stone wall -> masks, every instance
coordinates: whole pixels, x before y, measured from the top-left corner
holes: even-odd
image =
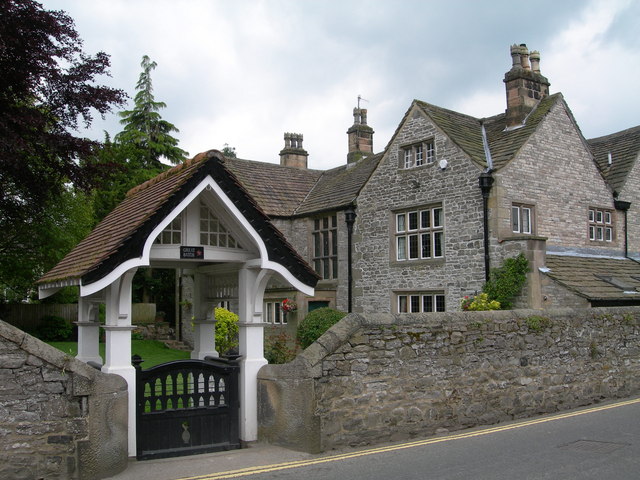
[[[116,375],[104,374],[0,320],[0,478],[18,480],[45,479],[97,479],[111,476],[125,469],[127,465],[127,386],[125,380]]]
[[[640,392],[640,307],[619,308],[534,310],[401,315],[383,314],[353,314],[346,317],[288,365],[266,365],[259,373],[259,439],[312,453],[345,446],[356,446],[428,436],[444,429],[454,430],[559,411]]]
[[[360,193],[354,232],[354,312],[396,312],[395,294],[402,292],[431,292],[445,294],[447,311],[459,309],[460,298],[480,290],[484,281],[483,233],[482,218],[483,205],[478,180],[482,168],[471,162],[466,154],[414,106],[408,114],[390,144],[384,157]],[[444,257],[424,260],[396,261],[395,242],[395,216],[397,212],[442,204],[444,214]],[[436,159],[434,163],[410,169],[399,168],[404,146],[433,138],[436,149]],[[445,170],[439,169],[438,162],[446,158],[448,165]]]

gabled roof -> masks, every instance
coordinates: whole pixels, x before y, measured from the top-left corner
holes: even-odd
[[[592,301],[640,302],[640,263],[627,258],[616,258],[584,257],[565,255],[554,255],[548,253],[546,257],[546,266],[549,270],[544,273],[568,289],[582,297]]]
[[[483,168],[487,168],[487,159],[485,153],[482,131],[483,124],[486,131],[486,136],[493,164],[493,169],[497,170],[503,167],[512,160],[557,102],[562,101],[562,95],[558,93],[544,98],[528,116],[524,126],[506,131],[506,121],[505,114],[501,114],[488,118],[480,119],[449,110],[424,102],[416,100],[414,102],[442,131],[478,165]]]
[[[324,172],[314,187],[296,210],[294,215],[303,215],[311,213],[344,208],[354,203],[361,190],[377,166],[383,154],[377,154],[365,157],[354,164],[338,167]]]
[[[297,279],[308,286],[315,286],[319,277],[285,239],[236,177],[225,165],[225,158],[217,150],[201,154],[159,175],[128,192],[126,198],[82,241],[57,265],[39,280],[39,284],[50,284],[71,279],[80,280],[86,285],[105,277],[109,272],[129,259],[140,258],[146,239],[163,219],[207,177],[211,176],[241,212],[254,229],[258,232],[265,243],[269,259],[282,265]]]
[[[627,177],[640,155],[640,126],[639,126],[605,136],[600,137],[587,140],[598,167],[611,187],[618,193],[622,190]],[[612,164],[609,166],[609,154],[611,154]]]

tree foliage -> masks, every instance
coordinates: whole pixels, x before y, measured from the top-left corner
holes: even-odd
[[[134,106],[132,110],[126,110],[118,114],[122,117],[120,123],[124,126],[124,130],[116,135],[115,139],[116,143],[129,147],[131,156],[130,161],[137,163],[140,168],[161,168],[160,158],[164,157],[172,163],[176,164],[184,160],[188,153],[178,147],[178,140],[170,134],[179,131],[175,126],[161,117],[159,110],[166,107],[166,103],[157,101],[154,99],[151,73],[158,64],[145,55],[141,63],[142,70],[136,87],[137,93],[134,99]]]
[[[97,144],[93,141],[74,135],[79,125],[90,126],[94,110],[103,116],[115,106],[123,104],[126,95],[120,90],[94,84],[96,77],[108,73],[109,57],[102,51],[92,57],[81,52],[82,42],[74,28],[73,20],[62,11],[46,11],[34,0],[4,0],[0,5],[0,189],[0,227],[6,231],[7,223],[21,221],[40,212],[50,200],[61,193],[66,182],[88,188],[92,179],[82,167],[80,160],[90,158]]]

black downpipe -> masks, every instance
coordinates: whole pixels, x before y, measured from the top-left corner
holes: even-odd
[[[349,207],[345,212],[345,221],[347,225],[347,244],[348,266],[348,313],[352,313],[352,298],[353,294],[352,289],[353,288],[352,283],[353,283],[352,276],[352,246],[353,226],[357,215],[352,207]]]
[[[624,257],[628,259],[628,216],[627,214],[630,207],[631,203],[626,201],[614,200],[614,205],[616,209],[624,212],[624,229],[625,233],[624,242]]]
[[[488,281],[490,274],[489,236],[488,213],[488,202],[492,185],[493,185],[494,181],[490,171],[481,173],[479,180],[479,186],[482,192],[483,204],[483,219],[484,241],[484,253],[485,275],[485,280]]]

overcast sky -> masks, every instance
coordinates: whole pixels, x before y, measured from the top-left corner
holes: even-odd
[[[608,134],[640,124],[640,34],[640,0],[539,0],[528,2],[509,0],[262,0],[43,0],[44,8],[65,11],[73,18],[87,53],[105,52],[111,56],[111,76],[102,82],[123,89],[133,98],[143,55],[149,55],[158,65],[152,75],[155,98],[168,104],[160,114],[179,128],[180,146],[192,155],[214,148],[221,149],[225,143],[235,148],[240,158],[278,163],[284,132],[303,133],[310,168],[327,169],[346,163],[348,130],[358,95],[368,100],[361,105],[368,110],[368,124],[374,128],[374,151],[382,151],[414,98],[481,118],[505,112],[504,73],[511,67],[510,44],[522,43],[541,53],[541,73],[549,79],[551,93],[562,92],[587,139]],[[101,140],[103,129],[114,135],[121,130],[116,114],[95,122],[89,136]]]

